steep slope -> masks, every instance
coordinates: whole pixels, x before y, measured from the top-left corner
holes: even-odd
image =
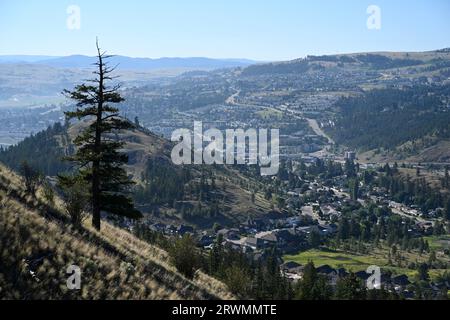
[[[270,202],[263,198],[263,186],[260,182],[243,176],[234,168],[222,166],[175,166],[170,159],[170,155],[173,144],[169,141],[142,128],[118,133],[114,137],[125,142],[123,150],[129,158],[126,170],[136,183],[133,192],[136,203],[141,211],[154,222],[165,222],[173,224],[181,224],[185,223],[202,228],[210,228],[217,222],[223,225],[227,225],[233,222],[245,221],[249,216],[260,216],[271,210]],[[75,137],[87,124],[79,122],[67,128],[58,124],[27,139],[6,151],[0,153],[0,160],[11,168],[17,171],[20,167],[21,162],[25,160],[32,166],[47,176],[53,176],[70,169],[71,165],[61,159],[71,153],[74,148],[71,143]],[[252,192],[256,193],[252,202]]]
[[[81,230],[74,230],[68,223],[68,217],[60,211],[58,199],[55,205],[46,204],[39,194],[36,199],[29,196],[25,192],[21,178],[0,164],[0,299],[222,299],[229,299],[233,297],[222,284],[198,271],[193,281],[181,276],[170,263],[167,253],[136,238],[132,235],[105,222],[100,233],[94,230],[86,223]],[[68,290],[66,283],[69,276],[66,272],[69,265],[77,265],[81,270],[81,290]]]

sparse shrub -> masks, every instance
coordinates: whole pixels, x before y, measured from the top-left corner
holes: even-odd
[[[47,182],[45,182],[43,188],[43,196],[45,200],[48,204],[53,205],[54,203],[55,194],[53,189],[51,185]]]
[[[26,190],[30,195],[35,196],[37,188],[41,184],[42,178],[41,174],[36,170],[27,163],[29,162],[23,161],[20,167],[20,172],[23,177],[25,180],[25,184]]]
[[[200,259],[196,247],[194,239],[189,235],[184,235],[181,239],[177,239],[173,245],[169,252],[173,263],[179,272],[189,278],[193,278],[195,271],[200,265]]]
[[[81,225],[82,221],[86,218],[86,211],[88,210],[90,201],[89,188],[87,184],[83,179],[78,176],[58,176],[58,185],[62,191],[65,209],[71,218],[72,224],[77,227]]]
[[[64,224],[46,219],[46,211],[39,211],[40,207],[30,208],[22,197],[13,197],[23,190],[21,179],[8,171],[7,177],[0,175],[0,194],[6,200],[0,209],[0,299],[30,300],[55,299],[69,300],[78,299],[146,299],[176,299],[193,299],[232,298],[231,294],[205,275],[201,280],[188,281],[167,266],[168,256],[166,252],[139,240],[127,232],[105,222],[102,234],[92,233],[89,226],[82,232]],[[79,266],[82,271],[81,290],[68,290],[66,283],[68,275],[65,270],[72,264]],[[0,166],[4,174],[5,169]]]
[[[231,292],[236,294],[242,297],[246,297],[250,291],[251,285],[251,276],[244,270],[237,265],[233,265],[225,271],[225,276],[224,280],[227,286]]]

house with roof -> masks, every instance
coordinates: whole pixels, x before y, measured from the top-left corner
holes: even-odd
[[[332,266],[326,265],[322,265],[316,268],[316,272],[319,274],[325,275],[329,275],[333,273],[336,273],[336,270],[331,267]]]
[[[182,236],[189,233],[190,234],[194,234],[194,228],[190,226],[182,225],[180,225],[177,229],[177,234]]]
[[[407,275],[401,274],[403,275],[398,275],[391,278],[391,282],[394,287],[395,291],[399,291],[406,288],[407,286],[411,284]]]
[[[165,226],[165,233],[171,235],[176,233],[178,228],[173,225],[170,224]]]
[[[328,265],[323,265],[316,268],[316,272],[321,275],[325,276],[328,280],[330,284],[330,285],[334,286],[336,285],[339,278],[339,275],[337,270]]]
[[[319,232],[318,226],[316,225],[311,225],[309,226],[298,227],[296,228],[295,229],[298,234],[302,234],[307,235],[313,232]]]
[[[365,271],[363,270],[361,271],[359,271],[354,273],[356,277],[364,281],[368,281],[367,280],[371,275]]]
[[[239,230],[235,228],[229,229],[225,228],[218,231],[217,234],[222,236],[224,238],[222,239],[233,240],[238,240],[240,239]]]
[[[304,270],[304,266],[292,261],[291,261],[283,263],[280,267],[281,269],[284,273],[286,273],[302,275]]]
[[[261,239],[267,245],[273,245],[277,244],[278,240],[277,236],[276,231],[266,231],[264,232],[256,233],[255,238]]]
[[[325,236],[334,234],[336,233],[338,228],[336,224],[322,224],[324,225],[319,225],[318,228],[319,233]]]
[[[166,227],[166,225],[161,223],[155,223],[151,225],[150,224],[149,228],[151,231],[158,232],[164,232]]]
[[[212,245],[214,242],[215,238],[213,236],[209,235],[203,235],[199,238],[198,242],[202,247],[206,247]]]
[[[265,242],[261,238],[251,237],[247,237],[244,242],[243,245],[247,246],[254,250],[259,250],[264,248],[265,246]]]

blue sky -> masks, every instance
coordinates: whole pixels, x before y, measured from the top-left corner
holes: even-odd
[[[94,55],[95,36],[100,37],[101,45],[111,53],[141,57],[179,57],[246,58],[260,60],[283,60],[296,58],[311,54],[326,54],[373,51],[422,51],[450,47],[450,0],[322,0],[307,1],[295,0],[139,0],[73,0],[69,1],[39,0],[0,0],[0,55],[11,54],[59,55],[80,54]],[[381,30],[369,30],[365,24],[369,16],[366,12],[368,6],[373,4],[381,8]],[[77,5],[81,11],[81,29],[69,30],[66,22],[69,16],[66,11],[69,5]]]

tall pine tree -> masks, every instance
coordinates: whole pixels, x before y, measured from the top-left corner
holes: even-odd
[[[71,99],[75,100],[77,107],[75,111],[65,113],[68,119],[85,120],[89,125],[73,140],[77,148],[75,155],[67,159],[78,164],[78,174],[88,182],[91,188],[92,225],[100,231],[101,211],[116,215],[123,216],[135,219],[141,217],[141,213],[135,209],[132,200],[127,194],[133,182],[129,179],[123,167],[128,161],[127,155],[119,152],[124,143],[117,140],[115,134],[122,130],[133,128],[133,124],[119,116],[119,109],[112,105],[124,101],[119,92],[120,85],[109,86],[106,84],[114,79],[111,75],[115,68],[109,67],[107,59],[112,57],[101,51],[97,42],[97,60],[94,80],[88,80],[89,84],[77,85],[73,91],[64,90],[64,94]]]

